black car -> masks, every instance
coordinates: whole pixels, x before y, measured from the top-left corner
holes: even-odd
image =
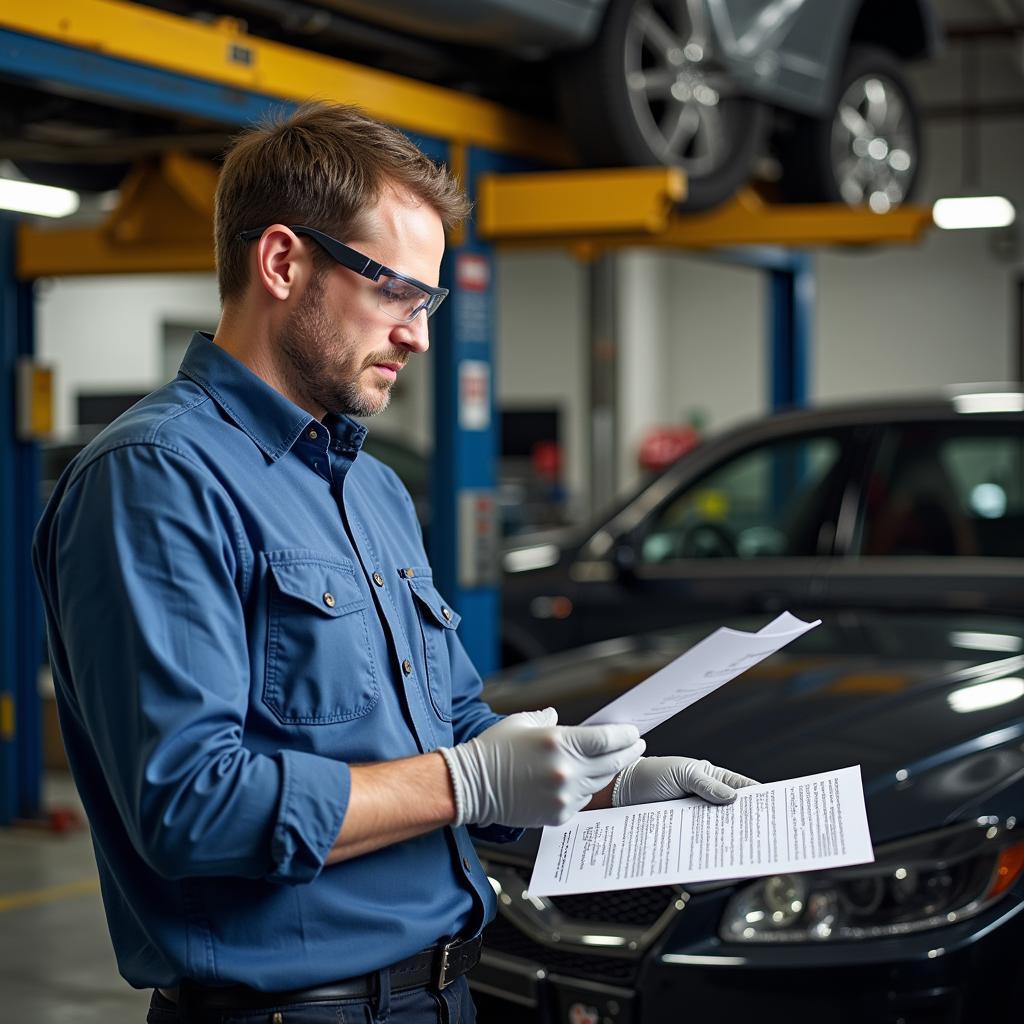
[[[570,538],[521,545],[504,553],[502,640],[505,665],[599,640],[731,614],[776,612],[786,607],[843,608],[922,608],[1024,612],[1024,395],[1019,390],[963,389],[942,398],[854,405],[781,414],[736,429],[696,448],[612,512]]]
[[[876,612],[829,608],[820,627],[648,734],[648,754],[693,754],[767,782],[861,764],[875,863],[856,867],[715,884],[655,887],[596,894],[532,898],[525,894],[539,833],[534,829],[515,845],[478,847],[498,898],[499,914],[486,933],[483,960],[470,979],[484,1020],[608,1024],[742,1020],[871,1024],[1020,1021],[1024,994],[1020,965],[1024,938],[1024,807],[1024,616],[891,609]],[[687,649],[713,628],[708,624],[598,644],[514,669],[495,679],[484,696],[504,712],[555,705],[563,723],[576,723]],[[758,628],[763,617],[730,620],[738,628]],[[806,618],[820,613],[814,606],[793,609]]]

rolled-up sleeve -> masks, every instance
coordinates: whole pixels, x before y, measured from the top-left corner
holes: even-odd
[[[46,596],[63,626],[61,636],[71,673],[72,707],[89,736],[130,843],[153,870],[167,878],[226,875],[302,884],[316,877],[340,829],[349,797],[349,769],[343,762],[295,751],[259,752],[246,748],[244,730],[251,685],[244,596],[253,567],[236,509],[210,471],[176,449],[151,443],[127,445],[108,451],[77,471],[36,556]]]

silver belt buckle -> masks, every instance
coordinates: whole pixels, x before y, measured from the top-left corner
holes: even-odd
[[[441,953],[437,982],[439,991],[445,989],[455,979],[449,980],[446,977],[449,961],[449,957],[450,951],[453,946],[457,945],[457,941],[454,940],[445,944]]]

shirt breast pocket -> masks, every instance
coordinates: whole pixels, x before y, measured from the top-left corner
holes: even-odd
[[[452,686],[448,640],[448,633],[458,627],[461,617],[447,604],[434,586],[428,570],[411,570],[415,575],[409,576],[410,570],[404,570],[415,601],[423,643],[429,694],[434,710],[443,721],[451,722],[452,696]]]
[[[267,553],[269,575],[267,668],[262,701],[281,722],[290,724],[323,725],[353,720],[367,714],[379,700],[379,684],[370,645],[367,616],[367,598],[358,585],[354,565],[346,560],[327,560],[292,551]]]

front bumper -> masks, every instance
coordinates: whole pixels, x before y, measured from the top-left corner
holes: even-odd
[[[1024,946],[1024,918],[1019,900],[1010,899],[986,915],[954,927],[886,941],[803,946],[729,946],[705,941],[680,951],[678,943],[661,943],[636,961],[594,956],[579,959],[578,970],[564,950],[518,949],[518,956],[486,944],[480,963],[469,978],[483,1021],[494,1022],[528,1019],[543,1024],[675,1024],[681,1021],[758,1019],[759,1024],[819,1024],[824,1020],[831,1024],[1009,1024],[1024,1004],[1020,951]],[[508,933],[499,920],[494,936],[502,941]]]

